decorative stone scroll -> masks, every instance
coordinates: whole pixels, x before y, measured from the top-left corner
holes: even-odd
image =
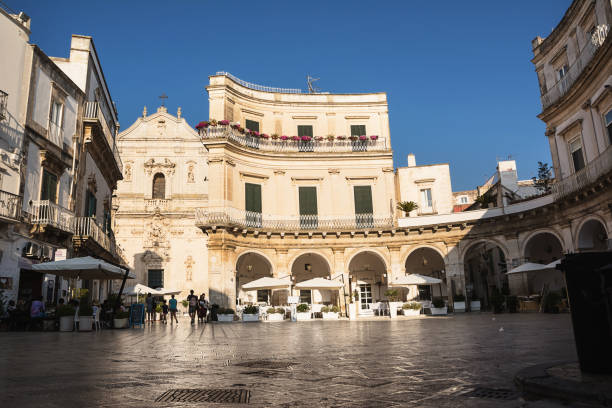
[[[151,174],[161,172],[166,176],[174,175],[176,164],[172,162],[166,157],[163,162],[156,162],[153,157],[144,163],[145,173],[150,176]]]

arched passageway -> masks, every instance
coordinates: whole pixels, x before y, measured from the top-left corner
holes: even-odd
[[[550,263],[563,257],[563,248],[561,243],[555,235],[549,232],[543,232],[534,235],[529,239],[525,246],[524,255],[526,261],[535,263],[546,264]]]
[[[511,295],[526,296],[541,293],[545,290],[559,291],[564,285],[562,273],[554,268],[540,270],[508,274],[508,282]],[[536,263],[546,265],[563,258],[563,249],[562,244],[558,237],[549,232],[541,232],[530,237],[524,248],[524,257],[526,262]]]
[[[447,288],[445,276],[445,265],[443,257],[436,250],[426,247],[416,249],[410,253],[405,262],[405,268],[406,274],[418,274],[433,277],[442,280],[442,283],[437,285],[421,285],[402,289],[402,299],[428,301],[435,297],[439,297],[443,298],[447,297]]]
[[[372,251],[364,251],[354,256],[349,263],[350,283],[350,289],[354,295],[357,306],[357,312],[361,315],[373,315],[373,311],[381,301],[386,300],[385,292],[388,288],[387,283],[387,275],[386,266],[380,255]]]
[[[490,306],[490,299],[493,292],[498,291],[502,293],[509,293],[508,279],[506,274],[507,270],[506,258],[501,248],[493,242],[486,241],[478,243],[469,248],[464,257],[464,270],[466,285],[466,305],[469,305],[471,301],[480,301],[481,308],[488,309]]]
[[[237,304],[255,304],[261,302],[269,302],[271,294],[269,290],[260,290],[244,291],[242,288],[243,285],[257,279],[268,276],[269,277],[273,276],[272,266],[266,258],[260,254],[253,252],[248,252],[243,254],[238,258],[236,266],[236,300]]]
[[[330,276],[331,271],[327,260],[322,256],[316,253],[306,253],[297,257],[292,264],[291,268],[292,282],[295,284],[318,277],[326,278]],[[338,304],[338,295],[337,291],[323,290],[297,289],[293,291],[295,295],[300,297],[300,303],[305,303],[310,304],[314,303],[323,304]]]
[[[578,239],[578,251],[603,251],[607,250],[608,242],[608,235],[604,226],[599,220],[591,219],[584,223],[579,230]]]

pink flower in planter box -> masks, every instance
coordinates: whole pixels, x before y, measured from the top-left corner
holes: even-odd
[[[200,121],[195,127],[196,129],[207,128],[209,126],[209,122],[205,121]]]
[[[346,138],[346,136],[340,135],[342,136],[337,136],[337,139],[340,140],[345,140]]]
[[[238,126],[237,129],[240,133],[245,133],[245,129],[240,126]]]
[[[289,137],[285,135],[283,135],[279,138],[284,141],[285,141],[289,139]]]
[[[298,136],[293,136],[290,138],[294,141],[299,141],[300,139],[300,137]]]
[[[371,134],[370,139],[375,141],[376,139],[377,141],[378,137],[377,135],[372,135]]]
[[[230,122],[227,120],[222,120],[218,122],[219,125],[223,125],[225,126],[229,125]]]
[[[261,134],[257,131],[251,131],[251,134],[256,137],[259,137],[260,135]]]
[[[320,141],[324,139],[323,136],[315,136],[315,140]]]
[[[309,136],[301,136],[301,140],[304,141],[311,141],[311,137]]]
[[[367,140],[367,137],[365,135],[361,135],[360,137],[359,135],[359,140],[363,141]]]
[[[269,135],[264,133],[263,132],[260,136],[261,138],[268,139],[269,137]]]

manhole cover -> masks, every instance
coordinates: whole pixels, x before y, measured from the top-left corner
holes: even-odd
[[[503,400],[511,400],[517,397],[517,392],[513,390],[507,389],[490,388],[482,387],[478,387],[462,395],[468,397],[473,397],[490,399]]]
[[[164,393],[155,400],[157,402],[204,402],[227,403],[249,403],[250,397],[250,391],[242,389],[172,389]]]
[[[296,362],[286,361],[261,360],[253,360],[235,364],[238,366],[254,368],[279,369],[283,369],[288,368],[297,364]]]

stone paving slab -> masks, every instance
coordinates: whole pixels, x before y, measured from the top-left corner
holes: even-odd
[[[546,407],[561,406],[551,401],[496,401],[460,395],[477,386],[513,389],[513,375],[526,366],[552,361],[576,359],[569,315],[515,314],[496,315],[481,313],[436,318],[354,321],[260,324],[206,324],[191,326],[185,318],[177,325],[164,325],[157,322],[139,329],[111,330],[87,333],[32,332],[0,333],[0,407],[200,407],[204,406],[219,407],[329,407]],[[250,404],[186,403],[156,403],[155,399],[169,389],[243,388],[251,391]],[[283,365],[266,365],[264,361],[296,363],[286,368],[269,368]]]

